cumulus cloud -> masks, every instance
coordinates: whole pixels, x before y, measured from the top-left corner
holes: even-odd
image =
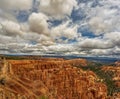
[[[19,24],[12,21],[11,21],[5,20],[7,21],[2,21],[1,24],[1,28],[2,26],[1,31],[0,33],[4,35],[10,36],[14,36],[22,34],[22,32]]]
[[[34,32],[41,34],[43,34],[48,35],[49,33],[48,22],[47,24],[48,17],[42,13],[32,13],[29,18],[29,23],[30,29]]]
[[[17,22],[16,16],[12,14],[8,11],[2,11],[1,9],[0,14],[0,22],[4,20],[12,20],[16,22]]]
[[[55,45],[53,44],[55,44],[54,40],[50,37],[45,35],[41,35],[40,38],[39,40],[38,38],[39,43],[45,46]]]
[[[32,6],[32,0],[9,0],[11,1],[7,0],[0,0],[0,8],[4,10],[27,10],[31,8]]]
[[[61,19],[65,17],[66,15],[70,15],[73,9],[73,6],[74,8],[77,4],[76,0],[40,0],[40,11],[46,14],[55,18],[56,19]]]
[[[94,34],[99,35],[104,33],[108,31],[109,27],[109,25],[105,23],[103,19],[99,17],[94,17],[90,19],[89,24],[92,32],[93,30]]]
[[[107,55],[120,55],[120,20],[120,14],[119,10],[120,0],[98,0],[100,1],[92,0],[37,0],[19,0],[21,1],[13,0],[1,0],[0,3],[0,23],[3,25],[0,25],[0,52],[3,53],[12,53],[41,54],[49,54],[78,55],[99,55]],[[27,19],[23,22],[19,21],[24,17]],[[20,12],[23,11],[23,13]]]
[[[70,52],[74,50],[74,49],[73,45],[69,44],[57,44],[59,45],[54,45],[50,46],[46,49],[48,49],[48,51],[57,52]]]
[[[36,33],[30,32],[26,33],[25,33],[21,36],[22,37],[18,39],[22,39],[21,38],[24,40],[29,43],[38,43],[38,39],[40,38],[40,35]]]
[[[110,32],[112,33],[108,33],[104,35],[104,38],[109,40],[116,46],[120,46],[120,32]]]
[[[109,9],[111,8],[104,6],[106,7],[97,7],[96,10],[96,15],[92,16],[89,20],[88,23],[90,27],[90,28],[93,32],[94,34],[99,35],[104,33],[111,32],[116,30],[119,31],[120,29],[118,28],[120,24],[119,23],[120,14],[119,14],[117,9]],[[91,13],[93,13],[92,11]],[[115,17],[116,15],[116,19]]]
[[[52,34],[51,34],[54,39],[58,38],[58,39],[62,37],[64,37],[68,39],[74,39],[78,37],[77,28],[79,27],[77,25],[71,25],[71,22],[68,21],[60,25],[52,28],[52,30],[51,30]],[[71,26],[70,26],[71,25]]]
[[[32,8],[33,2],[33,0],[18,0],[20,1],[16,0],[9,0],[11,1],[5,0],[0,0],[0,18],[4,19],[2,20],[7,20],[5,19],[17,22],[18,20],[17,16],[18,17],[19,16],[21,12],[22,11],[26,11],[27,14],[25,15],[27,16],[30,12]],[[19,17],[19,18],[26,17],[21,15],[21,17]]]
[[[96,0],[94,1],[91,0],[84,2],[82,0],[78,7],[77,14],[78,16],[82,16],[83,14],[84,18],[83,16],[81,21],[80,19],[80,26],[85,23],[87,24],[86,27],[90,27],[87,29],[91,28],[89,29],[96,35],[98,35],[110,32],[116,31],[120,31],[119,27],[120,25],[119,17],[120,19],[119,7],[120,1],[118,0],[114,1],[110,0],[105,1],[107,0],[102,0],[96,1]]]

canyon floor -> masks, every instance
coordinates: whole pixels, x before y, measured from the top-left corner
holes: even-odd
[[[108,64],[97,62],[87,61],[89,60],[79,58],[77,59],[73,59],[53,58],[46,58],[35,56],[21,56],[17,57],[11,56],[8,57],[4,56],[0,56],[0,99],[120,99],[120,62],[118,61],[114,63]]]

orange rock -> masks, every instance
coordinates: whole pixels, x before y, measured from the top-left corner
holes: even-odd
[[[39,60],[7,60],[3,67],[6,72],[6,74],[2,76],[5,77],[5,85],[1,85],[0,87],[2,90],[2,92],[9,93],[6,95],[10,97],[12,93],[12,95],[16,98],[11,98],[9,99],[13,99],[17,98],[20,99],[23,97],[26,99],[36,99],[36,98],[41,96],[44,95],[48,97],[48,99],[106,99],[107,95],[107,86],[102,83],[96,82],[97,78],[96,74],[94,72],[90,71],[83,71],[82,69],[72,66],[85,66],[87,65],[87,61],[84,59],[76,59],[68,60],[52,58],[53,59],[47,58],[42,58]],[[0,93],[0,97],[4,94],[2,93],[1,95]]]

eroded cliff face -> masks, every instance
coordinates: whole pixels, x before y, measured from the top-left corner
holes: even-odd
[[[100,82],[98,82],[98,78],[96,74],[94,72],[87,70],[89,71],[83,71],[82,69],[72,66],[75,65],[80,65],[85,66],[87,65],[87,61],[83,59],[63,60],[65,59],[43,59],[39,60],[5,60],[1,62],[0,79],[0,99],[41,99],[40,97],[44,96],[48,98],[49,99],[106,99],[107,97],[107,87],[104,83]]]

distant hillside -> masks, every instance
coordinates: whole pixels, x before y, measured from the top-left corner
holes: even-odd
[[[22,59],[35,59],[48,58],[57,58],[70,59],[75,59],[80,58],[85,59],[91,61],[98,62],[109,63],[113,63],[120,60],[119,58],[105,57],[89,57],[81,56],[69,55],[61,56],[63,55],[58,56],[60,55],[56,56],[58,55],[51,55],[53,56],[47,55],[40,55],[42,56],[38,55],[0,55],[1,56],[6,57],[6,59],[15,59],[15,60],[19,59],[17,60]]]

